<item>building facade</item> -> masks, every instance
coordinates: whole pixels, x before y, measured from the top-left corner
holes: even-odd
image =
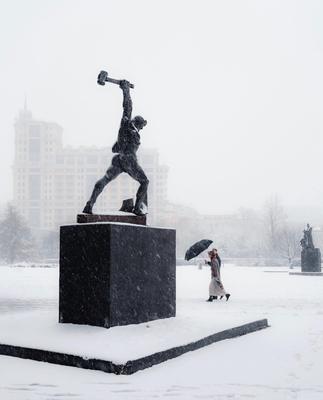
[[[74,148],[63,146],[62,135],[63,130],[58,124],[33,119],[32,114],[26,108],[20,113],[15,123],[15,154],[13,170],[14,180],[14,204],[34,230],[47,231],[55,230],[62,224],[72,223],[76,222],[76,214],[81,212],[90,195],[96,181],[103,176],[111,161],[113,155],[110,147],[103,148],[87,147]],[[159,156],[157,150],[151,149],[141,149],[138,153],[138,158],[150,182],[148,193],[149,215],[149,222],[154,223],[159,220],[159,212],[167,201],[167,191],[168,167],[159,164]],[[134,197],[139,184],[126,174],[121,174],[117,179],[110,183],[98,199],[94,209],[95,213],[119,210],[123,199]]]

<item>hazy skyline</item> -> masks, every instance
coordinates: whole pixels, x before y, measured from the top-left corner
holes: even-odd
[[[27,95],[29,108],[36,119],[55,121],[62,126],[65,145],[111,146],[116,138],[122,110],[122,91],[115,85],[97,86],[96,78],[100,69],[107,69],[112,77],[128,79],[136,85],[132,93],[135,114],[142,114],[149,122],[142,134],[142,147],[152,147],[159,150],[161,161],[170,167],[169,200],[194,206],[201,212],[218,214],[233,211],[242,206],[259,208],[271,194],[278,194],[284,204],[295,207],[309,205],[319,208],[323,202],[323,188],[320,181],[320,173],[323,166],[322,149],[323,115],[323,31],[322,27],[323,3],[319,1],[156,1],[67,1],[31,0],[27,2],[14,0],[9,2],[0,1],[0,42],[2,51],[0,80],[1,132],[2,141],[0,162],[2,187],[2,202],[11,198],[11,167],[13,160],[14,120]]]

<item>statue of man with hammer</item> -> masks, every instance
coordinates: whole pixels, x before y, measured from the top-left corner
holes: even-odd
[[[123,92],[123,113],[119,130],[117,141],[112,148],[112,153],[117,153],[113,158],[110,166],[103,177],[96,182],[90,198],[83,209],[83,213],[92,214],[92,209],[99,195],[107,184],[114,180],[117,176],[123,172],[127,173],[140,184],[136,196],[136,200],[132,212],[137,215],[141,216],[146,214],[147,206],[147,192],[149,181],[143,170],[140,166],[137,159],[136,153],[140,145],[140,136],[139,131],[148,123],[143,117],[139,116],[132,117],[132,100],[130,94],[130,87],[134,86],[126,80],[119,81],[109,78],[105,71],[101,71],[98,77],[98,84],[103,85],[108,81],[119,84]]]

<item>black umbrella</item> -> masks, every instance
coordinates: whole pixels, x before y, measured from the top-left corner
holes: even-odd
[[[186,251],[185,256],[185,260],[187,260],[187,261],[197,256],[202,252],[208,248],[213,241],[212,240],[204,239],[199,241],[194,244]]]

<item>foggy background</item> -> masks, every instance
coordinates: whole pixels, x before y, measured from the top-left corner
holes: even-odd
[[[202,213],[229,213],[242,206],[260,208],[269,195],[278,194],[285,206],[303,209],[309,206],[321,216],[323,189],[319,178],[323,162],[321,155],[322,135],[323,78],[322,29],[323,4],[319,1],[158,1],[61,1],[31,0],[27,2],[14,0],[9,2],[2,1],[0,12],[1,82],[0,127],[2,141],[0,161],[2,202],[11,199],[11,166],[13,162],[13,123],[27,96],[28,107],[36,118],[57,122],[63,127],[65,144],[107,146],[114,142],[120,121],[122,95],[116,85],[98,86],[95,80],[100,69],[107,69],[111,77],[128,79],[136,85],[133,91],[134,111],[146,117],[149,123],[142,134],[142,146],[158,148],[163,162],[170,166],[169,199],[194,207]]]
[[[1,190],[0,207],[12,199],[12,174],[14,139],[14,121],[25,102],[36,119],[56,122],[63,127],[64,146],[111,146],[116,138],[122,112],[122,91],[115,85],[97,86],[96,79],[99,71],[105,68],[114,79],[126,79],[135,84],[132,94],[135,114],[141,114],[149,121],[142,133],[142,148],[154,148],[158,150],[161,162],[169,167],[168,200],[173,204],[172,213],[178,217],[173,225],[178,231],[178,252],[182,253],[191,242],[204,236],[217,237],[217,245],[223,253],[233,256],[263,256],[275,252],[288,259],[299,255],[302,230],[308,221],[317,233],[323,223],[323,189],[319,178],[322,167],[323,45],[323,3],[319,1],[141,1],[66,1],[32,0],[0,2],[0,42],[1,52],[0,129],[2,141],[0,152]],[[315,242],[323,243],[322,234]]]

